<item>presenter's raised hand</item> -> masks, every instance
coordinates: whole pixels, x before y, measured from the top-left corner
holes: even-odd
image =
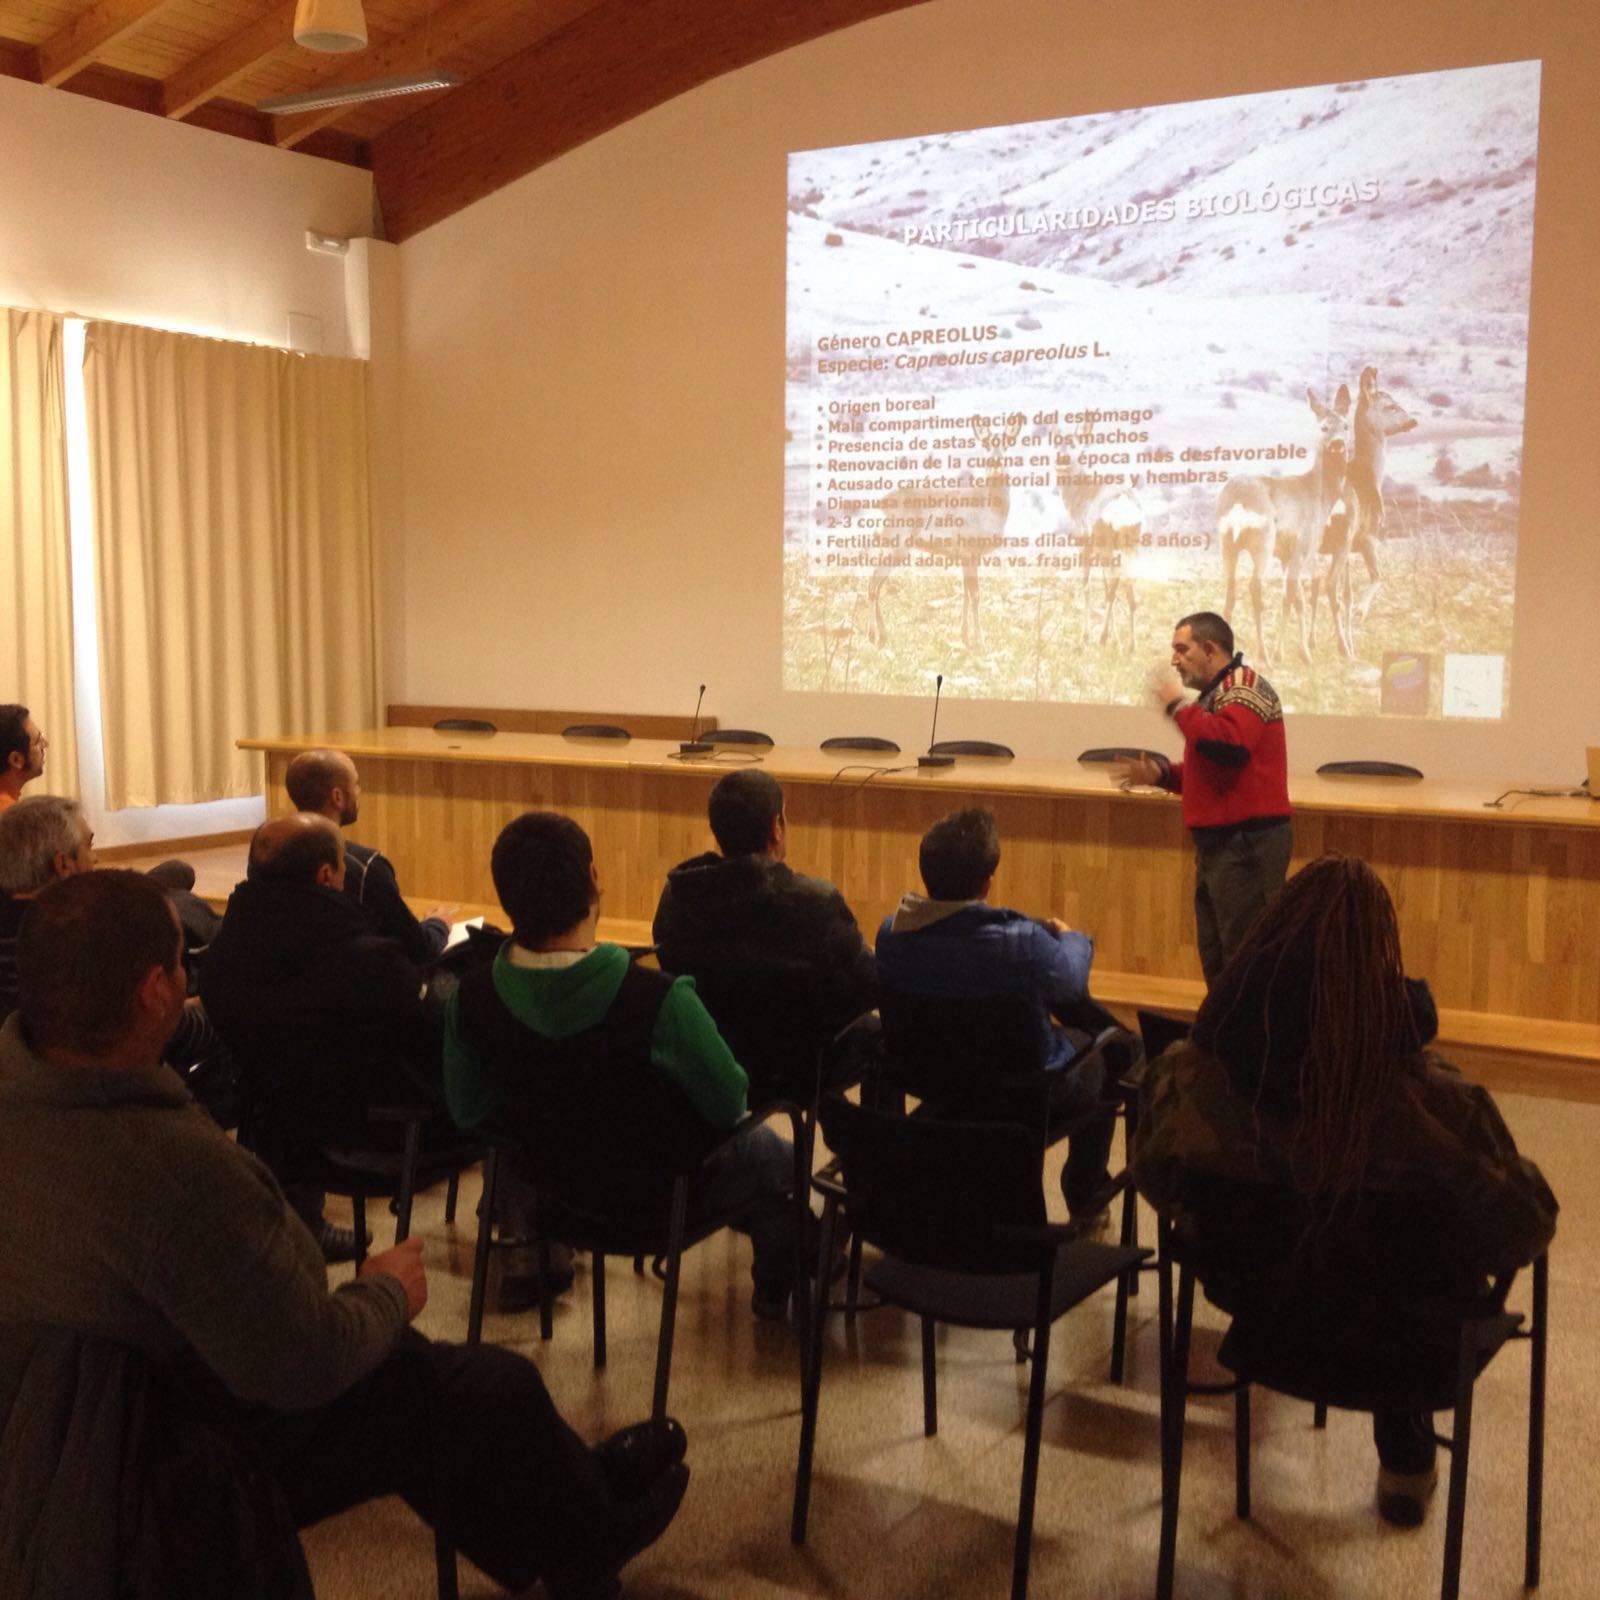
[[[426,1274],[422,1262],[422,1236],[413,1234],[403,1241],[386,1250],[369,1255],[361,1267],[359,1277],[382,1273],[392,1277],[401,1284],[406,1296],[408,1322],[413,1321],[426,1304],[428,1296]]]
[[[1184,686],[1170,665],[1164,664],[1152,669],[1147,680],[1150,698],[1157,707],[1164,711],[1171,703],[1184,695]]]

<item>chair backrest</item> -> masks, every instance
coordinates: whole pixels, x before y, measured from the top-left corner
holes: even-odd
[[[899,753],[901,748],[898,743],[884,737],[868,735],[832,736],[823,740],[819,748],[825,751],[841,750],[892,753]]]
[[[1210,1300],[1235,1318],[1220,1355],[1226,1365],[1285,1392],[1363,1409],[1402,1394],[1428,1393],[1430,1409],[1447,1404],[1454,1385],[1457,1330],[1463,1315],[1484,1304],[1485,1277],[1475,1260],[1475,1243],[1447,1195],[1422,1185],[1395,1191],[1362,1190],[1323,1216],[1304,1198],[1285,1188],[1191,1172],[1186,1175],[1172,1248],[1191,1266]]]
[[[1026,1129],[1008,1124],[975,1124],[890,1115],[862,1108],[835,1094],[821,1102],[820,1120],[826,1142],[837,1157],[847,1193],[850,1221],[864,1241],[914,1264],[960,1271],[997,1273],[1033,1270],[1040,1267],[1043,1251],[1037,1242],[1008,1236],[1006,1229],[1036,1229],[1046,1222],[1039,1141]]]
[[[739,745],[771,747],[774,743],[772,736],[752,729],[726,729],[702,730],[699,735],[700,740],[716,745]]]
[[[628,740],[632,737],[630,731],[621,725],[604,723],[579,723],[566,726],[562,731],[562,736],[572,738],[583,737],[622,740]]]
[[[928,753],[958,756],[973,756],[1011,759],[1015,757],[1012,747],[994,741],[971,739],[941,740],[931,745]]]
[[[1083,750],[1076,759],[1083,764],[1110,764],[1139,759],[1161,759],[1159,753],[1140,747],[1096,747]]]
[[[496,724],[484,719],[460,717],[447,717],[435,721],[432,726],[435,731],[492,734],[497,732]]]
[[[1187,1021],[1144,1009],[1138,1009],[1136,1015],[1146,1061],[1153,1061],[1173,1044],[1188,1039],[1192,1025]]]
[[[890,1078],[900,1088],[937,1109],[940,1115],[979,1121],[1016,1121],[1031,1128],[1042,1126],[1049,1084],[1043,1073],[1044,1049],[1040,1015],[1025,997],[1018,995],[971,998],[919,995],[885,988],[879,996],[885,1059]]]
[[[830,1034],[829,1020],[819,1002],[819,985],[814,975],[775,969],[719,969],[694,972],[697,992],[750,1081],[749,1104],[756,1107],[783,1097],[807,1107],[815,1096],[820,1053]]]
[[[1420,769],[1412,765],[1383,760],[1360,759],[1334,761],[1321,764],[1317,769],[1317,776],[1349,776],[1420,780],[1424,775]]]

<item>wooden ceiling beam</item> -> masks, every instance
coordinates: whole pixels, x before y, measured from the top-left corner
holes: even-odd
[[[39,80],[46,85],[57,86],[94,61],[114,44],[153,19],[178,0],[101,0],[38,46]]]
[[[372,162],[387,238],[400,242],[564,153],[683,92],[739,67],[843,27],[927,0],[732,0],[603,0],[568,26],[384,131],[372,143]]]
[[[319,81],[316,87],[323,88],[416,72],[444,61],[483,28],[517,4],[520,0],[453,0],[423,24],[357,56],[342,59],[339,69]],[[348,105],[278,116],[275,120],[274,139],[281,148],[293,148],[312,133],[348,115]],[[552,31],[593,5],[596,0],[545,0],[540,10],[549,13]]]
[[[207,101],[218,97],[265,59],[291,42],[295,0],[285,0],[264,15],[169,77],[162,83],[162,109],[168,118],[182,118]]]

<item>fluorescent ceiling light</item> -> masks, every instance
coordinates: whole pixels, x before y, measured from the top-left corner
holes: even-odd
[[[464,81],[462,74],[446,71],[430,70],[422,72],[347,84],[335,85],[263,99],[257,102],[257,109],[268,113],[281,114],[326,108],[458,86]]]

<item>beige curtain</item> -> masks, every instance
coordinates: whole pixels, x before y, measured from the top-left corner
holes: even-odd
[[[236,750],[237,738],[368,726],[379,720],[373,555],[369,511],[365,364],[96,321],[87,327],[85,375],[93,485],[106,784],[109,807],[200,801],[260,792],[260,757]]]
[[[61,318],[53,313],[4,309],[4,339],[0,343],[0,591],[7,595],[12,622],[0,652],[0,702],[26,704],[49,740],[44,776],[30,790],[75,794],[78,780],[73,689],[73,650]]]

